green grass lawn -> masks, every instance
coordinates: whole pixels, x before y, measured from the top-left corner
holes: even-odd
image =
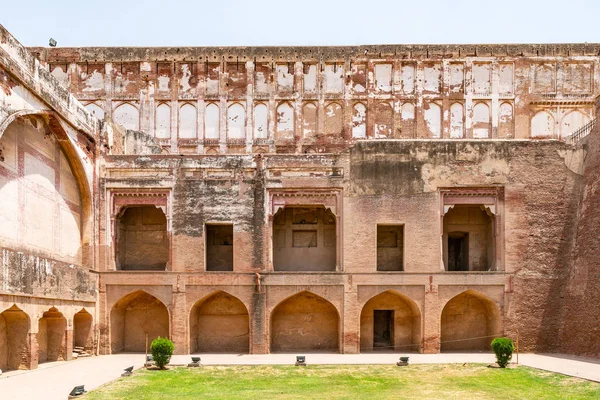
[[[335,366],[210,366],[198,368],[174,368],[164,371],[137,371],[130,377],[122,378],[87,394],[87,399],[255,399],[267,400],[272,399],[456,399],[464,400],[485,399],[600,399],[600,384],[579,379],[523,367],[507,369],[494,369],[478,364],[446,364],[442,365],[412,365],[405,367],[371,365]]]

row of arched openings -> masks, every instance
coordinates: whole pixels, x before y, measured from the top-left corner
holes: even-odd
[[[558,122],[552,112],[540,111],[534,114],[531,121],[531,137],[566,137],[587,123],[590,119],[589,115],[577,110],[565,112]],[[226,114],[227,139],[244,139],[246,135],[246,113],[244,105],[240,103],[234,103],[228,106]],[[276,108],[274,129],[277,138],[293,137],[295,129],[295,109],[291,102],[282,102]],[[380,102],[375,106],[374,137],[394,137],[394,108],[389,102]],[[472,120],[473,138],[491,138],[491,109],[488,103],[480,102],[473,105]],[[197,138],[197,114],[196,107],[190,103],[183,103],[179,109],[179,138]],[[335,101],[327,105],[324,111],[324,123],[322,129],[325,134],[342,134],[344,129],[343,107]],[[498,138],[511,137],[514,133],[514,111],[511,102],[502,102],[498,110]],[[269,112],[266,103],[258,103],[254,106],[252,134],[255,139],[268,138]],[[219,139],[221,121],[219,105],[215,103],[210,103],[206,106],[204,126],[206,139]],[[136,107],[128,103],[123,103],[115,109],[113,119],[128,129],[139,130],[139,113]],[[465,107],[463,103],[455,102],[450,106],[450,138],[465,138]],[[367,106],[359,102],[352,106],[351,133],[353,138],[365,138],[367,134]],[[425,105],[424,118],[432,137],[437,138],[441,137],[442,125],[442,107],[433,101]],[[308,102],[302,106],[302,135],[307,138],[318,133],[318,115],[316,103]],[[160,103],[156,111],[156,137],[161,138],[169,138],[171,134],[171,107],[165,103]],[[402,125],[398,128],[410,137],[415,127],[405,126],[415,120],[415,109],[413,103],[404,103],[400,109]],[[104,114],[100,107],[93,103],[86,106],[96,114]]]
[[[270,352],[310,351],[339,352],[341,343],[340,334],[340,315],[336,307],[326,299],[309,291],[303,291],[283,300],[272,311],[269,319],[270,329]],[[422,316],[417,303],[397,291],[389,290],[370,298],[363,307],[360,316],[360,351],[365,352],[378,350],[416,352],[420,351],[422,339]],[[201,299],[191,307],[189,325],[190,353],[248,353],[250,349],[250,319],[247,307],[237,298],[223,291],[219,291]],[[491,340],[501,334],[500,311],[492,300],[475,291],[468,290],[447,301],[441,315],[441,351],[489,351]],[[120,299],[113,307],[111,313],[111,334],[112,352],[143,352],[147,333],[149,342],[159,336],[168,338],[170,316],[167,308],[160,300],[140,289]]]
[[[66,360],[70,359],[66,352],[78,347],[84,351],[92,352],[94,344],[93,331],[93,317],[84,307],[73,316],[73,327],[72,346],[68,346],[67,321],[62,312],[55,307],[51,307],[37,321],[38,327],[35,339],[37,343],[37,353],[38,363]],[[31,356],[31,341],[30,337],[32,325],[31,319],[27,313],[17,306],[14,305],[0,313],[0,370],[28,369]]]

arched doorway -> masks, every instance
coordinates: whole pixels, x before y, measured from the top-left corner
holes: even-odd
[[[237,298],[224,292],[220,291],[198,301],[192,308],[190,316],[190,352],[237,353],[249,353],[249,316],[245,305]]]
[[[57,308],[51,307],[48,311],[44,312],[42,318],[39,319],[37,339],[38,345],[38,363],[65,360],[67,359],[66,330],[67,324],[66,318],[63,315]]]
[[[420,350],[421,334],[421,322],[420,313],[417,305],[407,297],[392,291],[386,291],[371,298],[363,307],[360,318],[360,352],[377,350],[386,351],[400,351],[407,352]]]
[[[499,310],[495,303],[484,295],[471,290],[467,290],[451,299],[444,307],[441,318],[441,351],[487,351],[491,349],[490,344],[494,337],[501,336]]]
[[[111,348],[112,353],[127,352],[144,352],[146,349],[146,335],[148,335],[148,347],[152,341],[158,337],[169,337],[169,313],[166,306],[157,298],[141,290],[138,290],[123,297],[113,305],[110,316]]]
[[[286,299],[276,306],[271,315],[271,352],[294,351],[322,351],[339,352],[339,315],[335,306],[325,299],[312,293],[303,291]]]
[[[0,313],[0,369],[4,371],[22,369],[28,367],[24,360],[30,359],[30,348],[28,338],[28,334],[30,330],[30,320],[27,314],[15,305]]]
[[[73,343],[74,351],[79,350],[90,352],[93,350],[93,335],[92,328],[93,318],[91,314],[84,309],[82,309],[74,315],[73,322]]]

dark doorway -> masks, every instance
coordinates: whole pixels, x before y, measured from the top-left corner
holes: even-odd
[[[373,345],[374,349],[393,349],[393,330],[394,310],[374,310]]]
[[[448,234],[448,271],[469,271],[468,260],[469,260],[468,253],[469,246],[468,241],[468,233],[462,232],[452,232]]]
[[[206,224],[206,271],[233,271],[233,224]]]

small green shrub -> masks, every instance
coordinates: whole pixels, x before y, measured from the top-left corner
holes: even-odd
[[[496,356],[497,362],[501,368],[505,368],[509,363],[512,357],[512,354],[514,350],[514,344],[512,340],[508,338],[497,338],[492,341],[491,346]]]
[[[163,338],[159,337],[152,341],[151,346],[151,353],[153,358],[157,365],[160,369],[164,369],[165,365],[167,365],[174,350],[174,343],[167,338]]]

